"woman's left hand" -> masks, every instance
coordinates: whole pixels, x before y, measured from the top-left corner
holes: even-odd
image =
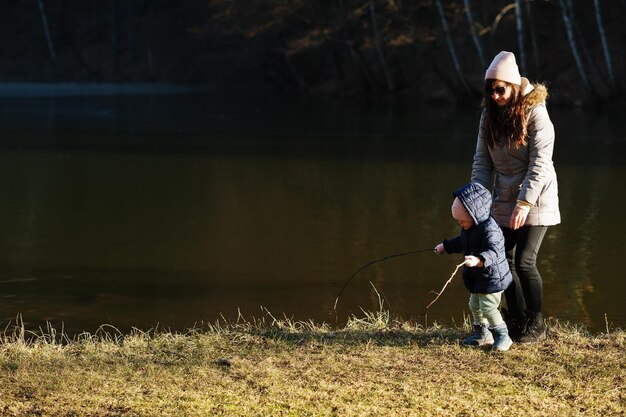
[[[528,214],[528,210],[517,206],[514,209],[509,222],[509,227],[514,230],[518,229],[524,225]]]

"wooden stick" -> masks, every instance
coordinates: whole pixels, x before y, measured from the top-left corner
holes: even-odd
[[[439,293],[436,293],[437,295],[428,305],[426,308],[427,309],[437,300],[451,281],[456,273],[457,273],[458,269],[465,264],[465,261],[457,265],[454,271],[443,287]]]

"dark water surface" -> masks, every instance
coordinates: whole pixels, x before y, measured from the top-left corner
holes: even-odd
[[[104,323],[118,327],[148,329],[158,325],[183,331],[196,323],[263,315],[262,307],[279,317],[335,323],[333,305],[341,285],[357,268],[374,259],[414,249],[430,248],[459,230],[449,213],[450,193],[469,178],[478,118],[477,109],[417,107],[408,103],[380,104],[255,102],[234,105],[207,98],[136,98],[3,99],[0,117],[0,320],[6,324],[20,314],[32,329],[47,321],[70,332],[95,330]],[[583,324],[595,331],[626,324],[623,299],[626,288],[622,265],[626,240],[624,183],[626,179],[626,125],[622,116],[604,113],[550,109],[557,132],[555,159],[559,181],[563,224],[549,229],[538,261],[544,280],[546,315]],[[461,260],[460,256],[439,256],[426,252],[394,258],[364,270],[351,282],[338,302],[338,324],[351,315],[378,308],[377,288],[393,315],[422,322],[425,308]],[[466,292],[458,276],[429,311],[428,322],[460,323],[468,313]]]

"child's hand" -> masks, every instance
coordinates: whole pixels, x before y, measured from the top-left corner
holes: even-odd
[[[446,251],[445,250],[443,243],[439,243],[434,249],[437,254],[442,254]]]
[[[469,256],[465,256],[465,266],[470,267],[482,266],[479,264],[482,264],[481,260],[477,257],[470,255]]]

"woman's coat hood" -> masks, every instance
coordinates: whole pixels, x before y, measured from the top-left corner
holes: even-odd
[[[541,104],[545,104],[548,96],[548,91],[546,86],[542,84],[529,84],[525,88],[523,93],[524,97],[524,101],[527,109],[531,109]]]

